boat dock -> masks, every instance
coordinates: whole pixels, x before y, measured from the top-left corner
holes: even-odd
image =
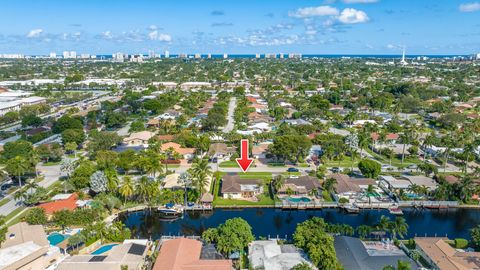
[[[361,209],[389,209],[390,207],[397,206],[401,208],[407,208],[411,207],[415,208],[436,209],[440,209],[455,208],[459,206],[458,202],[454,201],[400,201],[398,202],[392,202],[370,203],[355,203],[355,206]],[[278,208],[288,210],[292,210],[296,209],[301,210],[312,209],[335,208],[344,208],[346,205],[335,202],[300,202],[296,203],[285,201],[275,202],[275,208]]]

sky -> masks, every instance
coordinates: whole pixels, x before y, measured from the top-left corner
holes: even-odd
[[[78,53],[102,54],[123,53],[148,53],[149,49],[162,54],[166,49],[172,53],[220,53],[239,54],[272,53],[333,54],[401,54],[404,46],[408,54],[465,54],[480,53],[480,0],[256,0],[105,0],[100,1],[88,0],[2,0],[0,22],[0,53],[16,53],[35,55],[74,50]]]

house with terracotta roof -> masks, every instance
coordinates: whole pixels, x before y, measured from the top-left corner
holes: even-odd
[[[221,187],[221,193],[223,198],[230,199],[250,199],[254,198],[259,195],[263,194],[264,187],[263,186],[263,181],[260,179],[245,179],[241,178],[237,175],[226,175],[222,178]]]
[[[395,144],[398,139],[399,139],[399,135],[396,133],[387,133],[385,137],[385,143],[388,144]],[[371,137],[374,143],[375,144],[379,143],[380,139],[380,134],[375,132],[373,132],[372,134],[371,132]]]
[[[152,270],[228,270],[232,270],[232,260],[218,259],[212,258],[203,252],[203,255],[202,252],[203,247],[202,242],[197,240],[184,238],[176,238],[178,239],[167,240],[163,242]]]
[[[195,148],[183,148],[180,144],[173,142],[168,142],[161,145],[161,150],[164,151],[169,150],[167,149],[172,149],[176,152],[184,157],[184,159],[192,159],[196,150]]]
[[[137,132],[131,133],[128,137],[123,139],[123,143],[127,146],[133,147],[140,146],[148,146],[148,142],[151,138],[155,136],[155,132],[145,131],[139,131],[141,132]]]
[[[64,194],[65,196],[60,198],[53,201],[40,204],[36,207],[42,208],[44,209],[47,215],[51,215],[55,212],[62,210],[74,210],[78,207],[77,203],[78,199],[78,195],[77,193],[73,193],[71,194]]]
[[[480,269],[480,252],[465,252],[454,248],[447,243],[448,239],[447,238],[427,237],[416,237],[414,238],[417,250],[420,254],[430,265],[432,269],[445,270],[469,270]]]

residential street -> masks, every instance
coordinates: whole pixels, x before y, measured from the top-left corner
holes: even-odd
[[[223,129],[222,132],[224,133],[228,133],[232,131],[234,127],[234,114],[236,106],[236,101],[237,103],[236,97],[232,97],[229,102],[229,104],[227,116],[228,123],[227,124]]]

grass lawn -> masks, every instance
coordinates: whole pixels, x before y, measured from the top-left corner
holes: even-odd
[[[283,163],[268,163],[267,166],[270,167],[285,167],[287,166]]]
[[[350,168],[352,165],[352,161],[351,157],[347,156],[346,156],[341,160],[336,160],[328,161],[324,164],[321,164],[327,167],[339,167]],[[353,167],[356,168],[360,159],[358,158],[357,158],[354,160]]]
[[[6,226],[11,226],[18,223],[27,215],[28,211],[29,210],[26,210],[16,217],[7,222]],[[20,213],[24,208],[23,207],[18,209],[20,209],[21,210],[16,213],[16,214]]]
[[[0,203],[0,207],[4,205],[10,201],[10,199],[6,198],[5,198],[1,200]]]
[[[221,162],[218,166],[222,168],[233,168],[238,167],[238,165],[236,161],[225,161]]]
[[[58,165],[62,162],[60,161],[56,162],[45,162],[44,161],[43,166],[53,166]]]
[[[219,194],[220,190],[221,177],[226,174],[222,172],[218,172],[217,176],[219,180],[215,181],[215,186],[214,184],[213,191],[214,197],[213,206],[219,206],[248,205],[274,205],[275,201],[270,194],[269,184],[272,178],[272,174],[267,172],[252,172],[240,173],[238,174],[240,178],[250,179],[255,178],[264,180],[264,194],[259,197],[259,201],[255,202],[247,201],[243,200],[227,199],[222,198]]]
[[[9,219],[11,219],[16,215],[24,210],[25,208],[26,207],[22,206],[18,208],[13,211],[6,216],[5,217],[6,222],[7,220],[7,225],[9,225],[14,221],[18,219],[18,216],[16,219],[12,220]]]
[[[298,167],[306,168],[309,167],[309,164],[307,163],[300,163],[299,162]]]

